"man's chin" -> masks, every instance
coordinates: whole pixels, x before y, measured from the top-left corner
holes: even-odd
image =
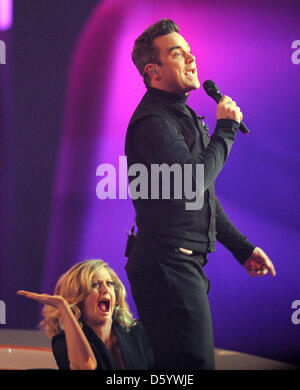
[[[187,93],[193,90],[199,89],[200,87],[200,82],[198,82],[200,81],[196,82],[188,86],[186,90]]]

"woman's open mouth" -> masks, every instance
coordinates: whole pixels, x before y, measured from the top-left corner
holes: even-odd
[[[101,299],[98,303],[98,306],[99,310],[103,313],[108,313],[110,310],[110,300],[107,298],[103,298],[105,299]]]

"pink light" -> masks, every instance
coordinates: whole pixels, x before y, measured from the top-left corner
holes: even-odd
[[[0,30],[7,30],[12,26],[13,18],[13,0],[0,0]]]

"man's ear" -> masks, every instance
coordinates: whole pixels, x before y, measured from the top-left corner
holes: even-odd
[[[156,79],[156,80],[160,79],[160,77],[157,68],[157,64],[150,63],[145,66],[145,71],[151,79]]]

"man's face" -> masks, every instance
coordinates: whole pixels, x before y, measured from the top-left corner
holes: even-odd
[[[181,35],[176,32],[172,32],[172,33],[159,37],[154,40],[155,45],[159,48],[160,52],[161,66],[155,65],[158,74],[157,78],[153,80],[152,85],[153,87],[180,94],[186,93],[194,89],[198,89],[200,85],[197,74],[195,58],[191,53],[191,50],[189,45]]]

